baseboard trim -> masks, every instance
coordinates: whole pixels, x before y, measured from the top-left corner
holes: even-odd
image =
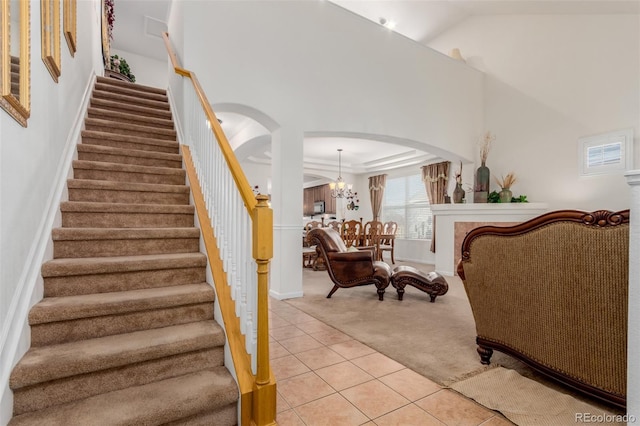
[[[287,299],[303,297],[303,292],[298,292],[280,293],[273,290],[269,290],[269,296],[279,300],[283,300]]]
[[[60,221],[59,211],[60,203],[65,193],[67,178],[71,169],[77,143],[80,139],[86,111],[89,103],[93,87],[97,76],[92,72],[89,77],[81,103],[69,132],[50,192],[47,198],[47,207],[38,227],[38,231],[29,252],[17,287],[8,310],[7,319],[0,334],[0,424],[5,424],[10,420],[13,409],[13,395],[9,388],[9,378],[12,370],[15,365],[28,349],[30,344],[30,329],[28,323],[28,315],[32,306],[43,298],[43,281],[40,273],[42,264],[45,260],[53,258],[53,246],[51,238],[52,230],[56,221]]]

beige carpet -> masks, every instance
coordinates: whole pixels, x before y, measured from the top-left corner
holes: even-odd
[[[285,301],[293,306],[349,335],[413,370],[445,386],[449,386],[498,366],[517,371],[522,375],[533,379],[549,388],[572,396],[595,407],[608,409],[615,413],[620,411],[576,393],[565,387],[555,383],[507,355],[495,351],[490,366],[483,366],[476,351],[475,336],[475,325],[469,303],[461,280],[457,277],[446,276],[450,291],[446,295],[438,297],[434,303],[430,303],[428,295],[412,287],[407,286],[403,301],[398,301],[395,289],[389,285],[383,301],[379,301],[374,285],[339,290],[328,300],[326,296],[333,286],[326,271],[314,271],[306,268],[303,272],[304,297]],[[395,264],[410,264],[428,273],[433,266],[401,262]]]
[[[455,383],[451,387],[455,390],[475,400],[486,407],[499,411],[509,419],[518,425],[524,426],[563,425],[572,425],[578,423],[588,423],[587,418],[597,420],[597,424],[618,425],[624,424],[613,412],[598,409],[577,399],[549,388],[535,381],[522,376],[514,370],[498,367],[486,371],[468,379]]]

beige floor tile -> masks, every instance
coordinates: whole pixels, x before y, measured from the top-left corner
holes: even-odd
[[[340,395],[336,393],[306,404],[297,407],[296,411],[305,424],[311,426],[351,426],[360,425],[368,421],[367,417]]]
[[[277,424],[280,426],[304,426],[305,424],[299,417],[294,410],[290,409],[283,412],[277,413],[276,418]]]
[[[336,391],[313,372],[309,372],[284,380],[278,381],[278,390],[292,408],[315,400],[331,394]]]
[[[306,333],[293,325],[288,326],[276,328],[269,330],[269,334],[276,340],[278,341],[293,338],[293,337],[305,335]]]
[[[274,359],[283,357],[284,356],[291,355],[291,353],[286,350],[281,344],[276,341],[274,341],[269,343],[270,359]]]
[[[272,311],[277,313],[278,314],[285,313],[292,314],[290,313],[303,312],[284,301],[278,301],[278,303],[274,304],[272,304],[271,309]]]
[[[302,374],[310,371],[309,368],[300,361],[293,355],[289,355],[275,359],[272,359],[270,363],[274,375],[278,381]]]
[[[274,314],[270,316],[269,321],[269,329],[279,328],[292,325],[290,322]]]
[[[353,363],[373,376],[378,377],[383,376],[388,374],[405,368],[403,365],[380,353],[374,351],[374,353],[357,358],[351,360]]]
[[[315,318],[299,310],[289,312],[277,312],[280,316],[291,323],[296,324],[316,320]]]
[[[351,359],[359,357],[376,352],[371,348],[357,341],[352,339],[347,341],[328,346],[333,350],[341,355],[347,359]]]
[[[445,426],[444,424],[414,404],[410,404],[375,419],[374,421],[377,426]]]
[[[296,357],[311,369],[314,370],[341,362],[346,361],[343,357],[325,346],[298,353],[296,353]]]
[[[510,421],[509,420],[504,418],[499,415],[495,415],[495,416],[482,423],[481,422],[481,426],[512,426],[515,424]]]
[[[276,312],[282,309],[289,309],[291,308],[289,304],[287,302],[276,299],[269,297],[268,307],[270,311]]]
[[[411,401],[415,401],[441,390],[440,385],[409,369],[406,368],[379,378],[379,380]]]
[[[348,361],[345,361],[337,364],[315,370],[318,375],[336,390],[340,391],[348,388],[374,379],[373,377],[355,365]]]
[[[316,319],[315,319],[304,322],[296,323],[295,325],[302,330],[309,334],[318,333],[324,333],[328,332],[337,331],[337,330],[330,326]]]
[[[279,392],[277,392],[276,399],[276,412],[278,413],[291,409],[290,405],[289,405]]]
[[[347,341],[353,339],[346,334],[334,329],[334,330],[315,333],[309,333],[317,340],[321,342],[326,345],[331,345]]]
[[[371,419],[374,419],[397,409],[410,403],[408,400],[378,380],[374,380],[352,387],[340,392],[345,398]]]
[[[308,335],[303,335],[283,340],[279,340],[279,343],[287,350],[291,353],[294,354],[318,348],[324,347],[323,345],[312,337]]]
[[[494,416],[493,412],[478,404],[450,390],[444,389],[417,401],[414,403],[444,423],[451,426],[476,426]]]

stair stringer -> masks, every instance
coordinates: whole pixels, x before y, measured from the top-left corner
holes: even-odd
[[[81,140],[81,135],[91,96],[96,80],[96,74],[92,70],[87,81],[82,98],[66,140],[62,155],[46,203],[47,207],[43,214],[34,240],[29,251],[28,262],[22,272],[17,292],[13,295],[6,321],[0,333],[0,424],[9,423],[13,410],[13,393],[9,387],[9,378],[13,368],[30,347],[30,330],[28,315],[32,307],[43,298],[44,281],[41,272],[42,263],[53,258],[53,249],[52,232],[54,228],[60,227],[62,222],[60,208],[61,203],[68,200],[67,179],[73,176],[72,162],[77,158],[77,146]]]

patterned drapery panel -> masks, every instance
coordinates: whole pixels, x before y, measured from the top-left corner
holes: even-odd
[[[369,187],[372,210],[374,220],[378,221],[382,204],[387,174],[369,177]]]
[[[446,161],[444,162],[430,164],[422,167],[422,177],[430,204],[444,204],[449,176],[450,162]],[[436,249],[435,243],[436,239],[436,228],[435,223],[436,219],[434,216],[433,223],[433,229],[431,246],[430,250],[435,253]]]

